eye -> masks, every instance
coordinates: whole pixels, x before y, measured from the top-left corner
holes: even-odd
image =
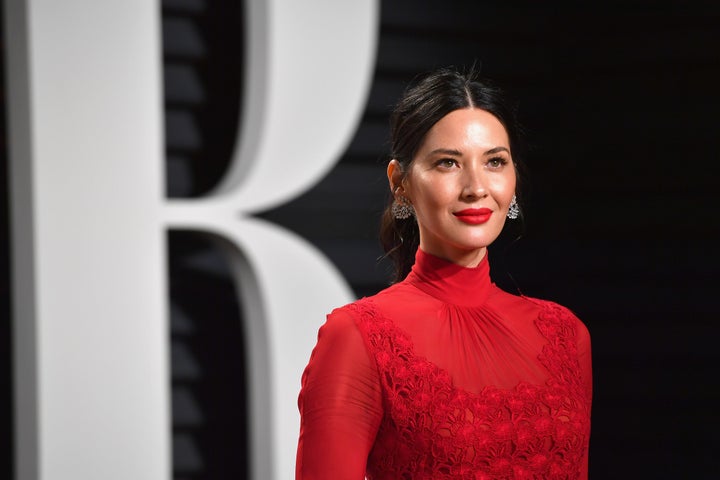
[[[455,159],[449,158],[444,158],[437,160],[435,163],[436,166],[444,168],[451,168],[457,166],[457,162]]]
[[[499,169],[501,168],[508,163],[507,159],[503,157],[491,157],[487,162],[487,166],[492,169]]]

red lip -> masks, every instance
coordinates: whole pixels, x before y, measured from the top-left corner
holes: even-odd
[[[491,209],[485,208],[481,208],[477,209],[467,209],[452,213],[460,220],[465,223],[475,225],[482,224],[488,221],[493,213]]]

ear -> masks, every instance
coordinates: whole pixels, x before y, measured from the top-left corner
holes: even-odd
[[[404,193],[404,187],[403,182],[405,175],[405,173],[402,166],[396,159],[392,159],[389,163],[387,169],[387,176],[389,183],[389,187],[394,196],[397,193]]]

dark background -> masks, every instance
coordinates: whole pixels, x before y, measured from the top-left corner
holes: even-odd
[[[259,215],[307,237],[339,266],[358,296],[373,294],[388,283],[388,264],[378,260],[377,223],[387,195],[386,177],[388,110],[414,75],[441,66],[481,63],[484,74],[500,85],[517,101],[519,118],[526,131],[523,156],[528,169],[524,228],[506,232],[490,252],[494,280],[506,289],[557,301],[573,309],[589,328],[593,339],[594,395],[590,472],[593,479],[720,478],[717,461],[720,393],[717,370],[720,309],[715,299],[719,284],[717,189],[720,172],[718,114],[720,107],[720,9],[711,2],[604,2],[589,6],[550,2],[389,0],[382,3],[379,50],[370,97],[356,136],[336,167],[317,186],[289,204]],[[221,253],[201,237],[187,232],[169,233],[170,256],[174,479],[245,478],[246,464],[241,309]],[[242,7],[234,2],[165,0],[163,4],[168,197],[190,197],[205,194],[220,178],[232,150],[238,120],[239,96],[242,74]],[[7,197],[3,181],[1,221],[2,313],[2,432],[12,432]],[[0,476],[10,478],[12,448],[7,447]],[[0,146],[3,170],[7,167],[7,140],[2,128]]]

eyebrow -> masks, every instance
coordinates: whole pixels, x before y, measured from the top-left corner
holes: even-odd
[[[502,152],[506,152],[509,154],[510,152],[508,148],[500,146],[499,146],[485,152],[484,156],[485,155],[490,155]]]
[[[459,150],[443,148],[438,148],[430,152],[428,156],[439,154],[444,154],[457,156],[461,156],[463,154]],[[508,148],[502,146],[498,146],[487,151],[482,155],[491,155],[502,152],[506,152],[509,154],[510,152]]]
[[[429,152],[428,156],[431,156],[437,154],[444,154],[457,156],[461,156],[462,154],[459,150],[442,148],[438,148]]]

